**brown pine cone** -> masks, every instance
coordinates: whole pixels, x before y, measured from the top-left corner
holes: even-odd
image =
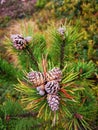
[[[60,97],[59,99],[58,95],[52,94],[54,95],[48,94],[47,96],[47,100],[50,107],[52,111],[55,111],[59,109],[59,103]]]
[[[55,80],[59,82],[60,80],[61,82],[62,71],[58,68],[53,68],[53,69],[46,73],[46,80],[48,81]]]
[[[11,36],[13,42],[13,46],[18,50],[22,50],[22,49],[26,48],[26,47],[28,43],[28,41],[22,36],[18,34],[14,35]]]
[[[44,84],[45,80],[45,78],[43,74],[44,73],[33,71],[31,72],[29,72],[27,78],[28,76],[29,81],[34,83],[35,86],[39,86],[43,84]]]
[[[57,81],[53,80],[54,81],[47,82],[47,84],[45,86],[45,91],[49,94],[56,94],[60,88],[59,83]]]

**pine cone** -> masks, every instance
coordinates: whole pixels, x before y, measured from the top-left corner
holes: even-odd
[[[52,111],[55,111],[59,109],[59,103],[60,97],[59,99],[58,95],[54,95],[56,94],[52,95],[48,94],[47,96],[47,100],[50,107]]]
[[[25,48],[28,43],[28,41],[20,35],[16,34],[17,35],[12,35],[11,37],[13,42],[13,46],[18,50],[21,50]]]
[[[47,82],[47,84],[45,86],[45,91],[49,94],[56,94],[60,88],[60,87],[58,82],[53,80],[54,81]]]
[[[59,27],[58,30],[57,30],[59,34],[63,36],[65,32],[66,28],[63,27]]]
[[[62,72],[61,71],[59,68],[53,68],[53,69],[46,73],[46,80],[48,81],[55,80],[59,82],[60,81],[61,81]]]
[[[44,84],[45,80],[45,78],[43,74],[44,73],[33,71],[28,73],[28,77],[29,81],[34,83],[35,86],[39,86],[43,84]]]

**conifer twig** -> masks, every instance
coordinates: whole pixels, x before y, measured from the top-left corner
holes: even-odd
[[[65,43],[65,38],[64,38],[61,44],[60,53],[60,69],[63,69],[64,67],[64,55]]]
[[[38,64],[33,54],[33,53],[30,48],[27,47],[26,50],[30,56],[37,69],[38,71],[39,69]]]
[[[30,117],[36,117],[38,113],[36,112],[27,112],[29,113],[26,113],[22,114],[16,116],[18,117],[23,117],[21,118]]]
[[[6,118],[7,120],[10,119],[16,118],[18,118],[16,117],[21,118],[34,117],[36,117],[38,113],[39,112],[29,112],[25,113],[14,116],[7,115]]]

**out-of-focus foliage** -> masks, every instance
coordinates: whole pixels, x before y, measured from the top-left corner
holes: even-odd
[[[98,44],[97,46],[98,38],[98,27],[97,29],[98,23],[98,4],[97,0],[93,1],[85,0],[87,1],[77,1],[63,0],[57,1],[59,0],[54,0],[47,3],[44,8],[39,11],[34,13],[33,18],[34,16],[38,25],[41,30],[47,29],[47,25],[49,25],[53,24],[53,21],[59,25],[66,23],[71,23],[71,25],[76,25],[77,22],[79,22],[80,28],[80,30],[83,34],[83,38],[82,42],[77,46],[81,46],[81,50],[78,50],[79,52],[84,54],[82,58],[87,59],[85,60],[89,60],[91,59],[98,64],[97,62],[98,58]],[[76,57],[78,57],[78,55],[79,54],[75,53]]]
[[[81,26],[81,31],[84,32],[85,36],[84,35],[84,40],[87,40],[87,38],[91,40],[94,40],[95,43],[98,38],[97,39],[98,30],[97,25],[98,27],[98,4],[97,0],[91,1],[88,0],[84,1],[77,1],[63,0],[57,1],[59,0],[55,0],[48,2],[42,10],[37,14],[38,13],[36,11],[35,16],[36,18],[36,14],[37,16],[37,20],[40,27],[43,24],[41,23],[51,24],[51,20],[54,19],[55,21],[59,21],[57,20],[62,19],[62,23],[63,22],[67,20],[67,22],[71,22],[74,26],[76,23],[76,21],[79,21]],[[45,24],[44,25],[45,27]]]
[[[37,10],[38,9],[40,9],[44,7],[45,5],[49,0],[37,0],[36,3]]]

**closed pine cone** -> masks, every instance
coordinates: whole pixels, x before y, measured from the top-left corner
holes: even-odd
[[[13,42],[13,46],[18,50],[21,50],[25,48],[28,43],[26,39],[20,35],[18,34],[14,35],[11,36]]]
[[[50,107],[52,111],[55,111],[59,109],[59,103],[60,97],[59,99],[58,95],[52,94],[54,95],[48,94],[47,96],[47,100]]]
[[[60,81],[61,81],[62,72],[61,71],[59,68],[53,68],[53,69],[46,73],[46,80],[48,81],[55,80],[59,82]]]
[[[35,86],[39,86],[43,84],[45,82],[45,78],[43,74],[44,73],[33,71],[28,73],[28,77],[29,81],[34,83]]]
[[[54,81],[47,82],[47,84],[45,86],[45,91],[49,94],[56,94],[60,88],[59,83],[57,81],[53,80]]]

